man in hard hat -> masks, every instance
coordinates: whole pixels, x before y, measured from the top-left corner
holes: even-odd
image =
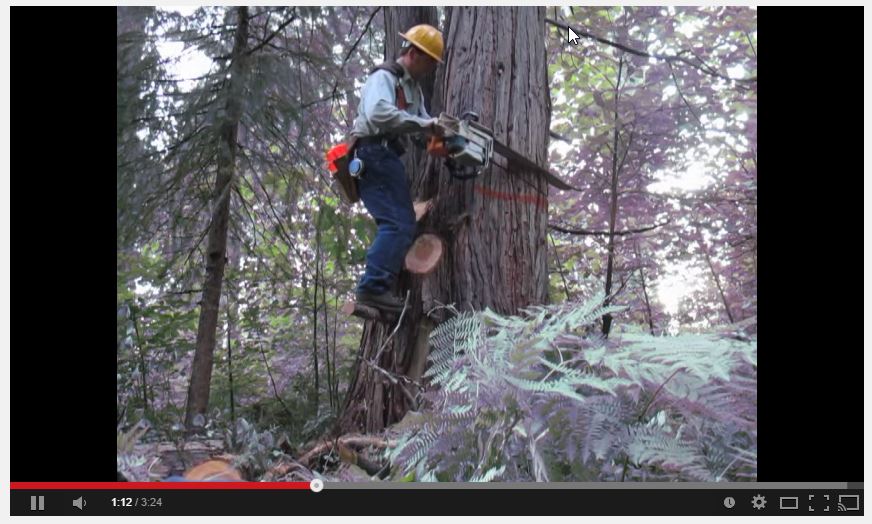
[[[401,136],[408,133],[435,132],[436,118],[431,118],[425,109],[423,95],[419,82],[442,62],[443,44],[442,34],[434,27],[427,25],[416,25],[400,36],[405,40],[401,54],[395,63],[384,63],[372,70],[363,88],[357,116],[354,122],[352,133],[356,140],[353,147],[355,156],[364,164],[358,182],[358,192],[368,211],[376,221],[378,227],[375,239],[367,254],[365,272],[356,290],[356,302],[390,312],[400,312],[404,302],[395,296],[392,290],[406,254],[412,243],[416,227],[416,220],[404,167],[399,158],[404,152]]]

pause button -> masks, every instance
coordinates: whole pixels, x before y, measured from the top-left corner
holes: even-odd
[[[31,511],[44,511],[44,496],[30,496],[30,507]]]

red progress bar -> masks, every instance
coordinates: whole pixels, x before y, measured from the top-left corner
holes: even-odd
[[[306,482],[10,482],[10,490],[144,490],[238,490],[310,490],[310,484]]]

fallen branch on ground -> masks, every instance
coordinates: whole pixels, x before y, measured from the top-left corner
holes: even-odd
[[[382,437],[359,435],[351,435],[328,441],[323,441],[312,448],[301,456],[297,461],[307,467],[314,458],[332,450],[337,443],[351,447],[362,448],[370,446],[381,448],[397,445],[396,441],[386,439]]]

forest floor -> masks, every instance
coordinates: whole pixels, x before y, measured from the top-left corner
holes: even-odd
[[[175,442],[145,442],[134,445],[130,455],[139,459],[123,468],[119,467],[128,481],[143,482],[160,481],[172,476],[181,476],[194,467],[210,460],[227,461],[246,481],[309,481],[315,478],[336,481],[371,481],[387,475],[388,471],[382,467],[384,449],[393,443],[381,436],[347,435],[338,439],[313,441],[304,446],[304,451],[295,453],[284,446],[268,451],[269,458],[227,452],[225,441],[220,439],[206,439]]]

